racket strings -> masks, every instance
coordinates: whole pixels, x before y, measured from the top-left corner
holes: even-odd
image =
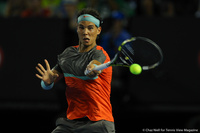
[[[125,49],[124,51],[123,47],[121,51],[122,53],[125,57],[124,57],[126,61],[128,65],[130,65],[134,63],[134,62],[131,56],[129,56],[131,55],[127,53]],[[127,62],[128,61],[130,61],[130,63]]]
[[[162,52],[158,45],[152,41],[146,38],[142,37],[135,37],[137,38],[130,41],[127,41],[126,43],[122,45],[120,53],[120,58],[122,62],[127,64],[130,65],[134,63],[137,63],[141,65],[145,70],[151,69],[157,66],[162,62],[162,58],[163,58]]]
[[[114,58],[110,61],[110,65],[113,66],[122,66],[126,67],[130,65],[122,58],[124,57],[121,57],[121,52],[117,52],[119,53],[115,54]]]

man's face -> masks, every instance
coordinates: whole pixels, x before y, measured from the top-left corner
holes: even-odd
[[[101,31],[101,27],[97,28],[95,24],[89,21],[83,21],[79,22],[79,23],[77,27],[77,31],[80,43],[84,45],[85,46],[87,46],[96,45],[96,41],[97,35],[99,35]]]

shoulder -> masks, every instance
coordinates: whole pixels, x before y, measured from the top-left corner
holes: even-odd
[[[96,50],[104,50],[102,46],[98,45],[96,46]]]
[[[65,56],[67,54],[71,54],[76,52],[77,50],[76,46],[71,46],[69,47],[68,47],[60,54],[57,56],[60,57]]]
[[[102,46],[97,45],[96,48],[96,53],[101,53],[105,55],[106,56],[108,56],[107,52],[106,52]]]
[[[102,48],[104,47],[100,47],[102,46],[97,45],[96,48],[93,53],[93,59],[95,59],[101,62],[102,63],[106,62],[104,61],[110,60],[110,58],[106,51]]]
[[[78,45],[76,45],[74,46],[71,47],[77,48],[80,46]]]
[[[77,50],[77,46],[69,46],[71,47],[67,47],[62,53],[62,54],[65,53],[69,52],[70,51],[76,51]]]

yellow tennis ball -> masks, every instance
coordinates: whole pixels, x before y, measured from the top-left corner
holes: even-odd
[[[138,64],[134,63],[136,64],[133,64],[129,67],[130,71],[132,74],[139,75],[142,71],[142,67]]]

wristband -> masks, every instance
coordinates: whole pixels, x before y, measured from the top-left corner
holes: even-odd
[[[46,85],[45,84],[43,80],[41,80],[41,87],[45,90],[49,90],[54,86],[54,82],[53,82],[49,85],[48,86]]]

